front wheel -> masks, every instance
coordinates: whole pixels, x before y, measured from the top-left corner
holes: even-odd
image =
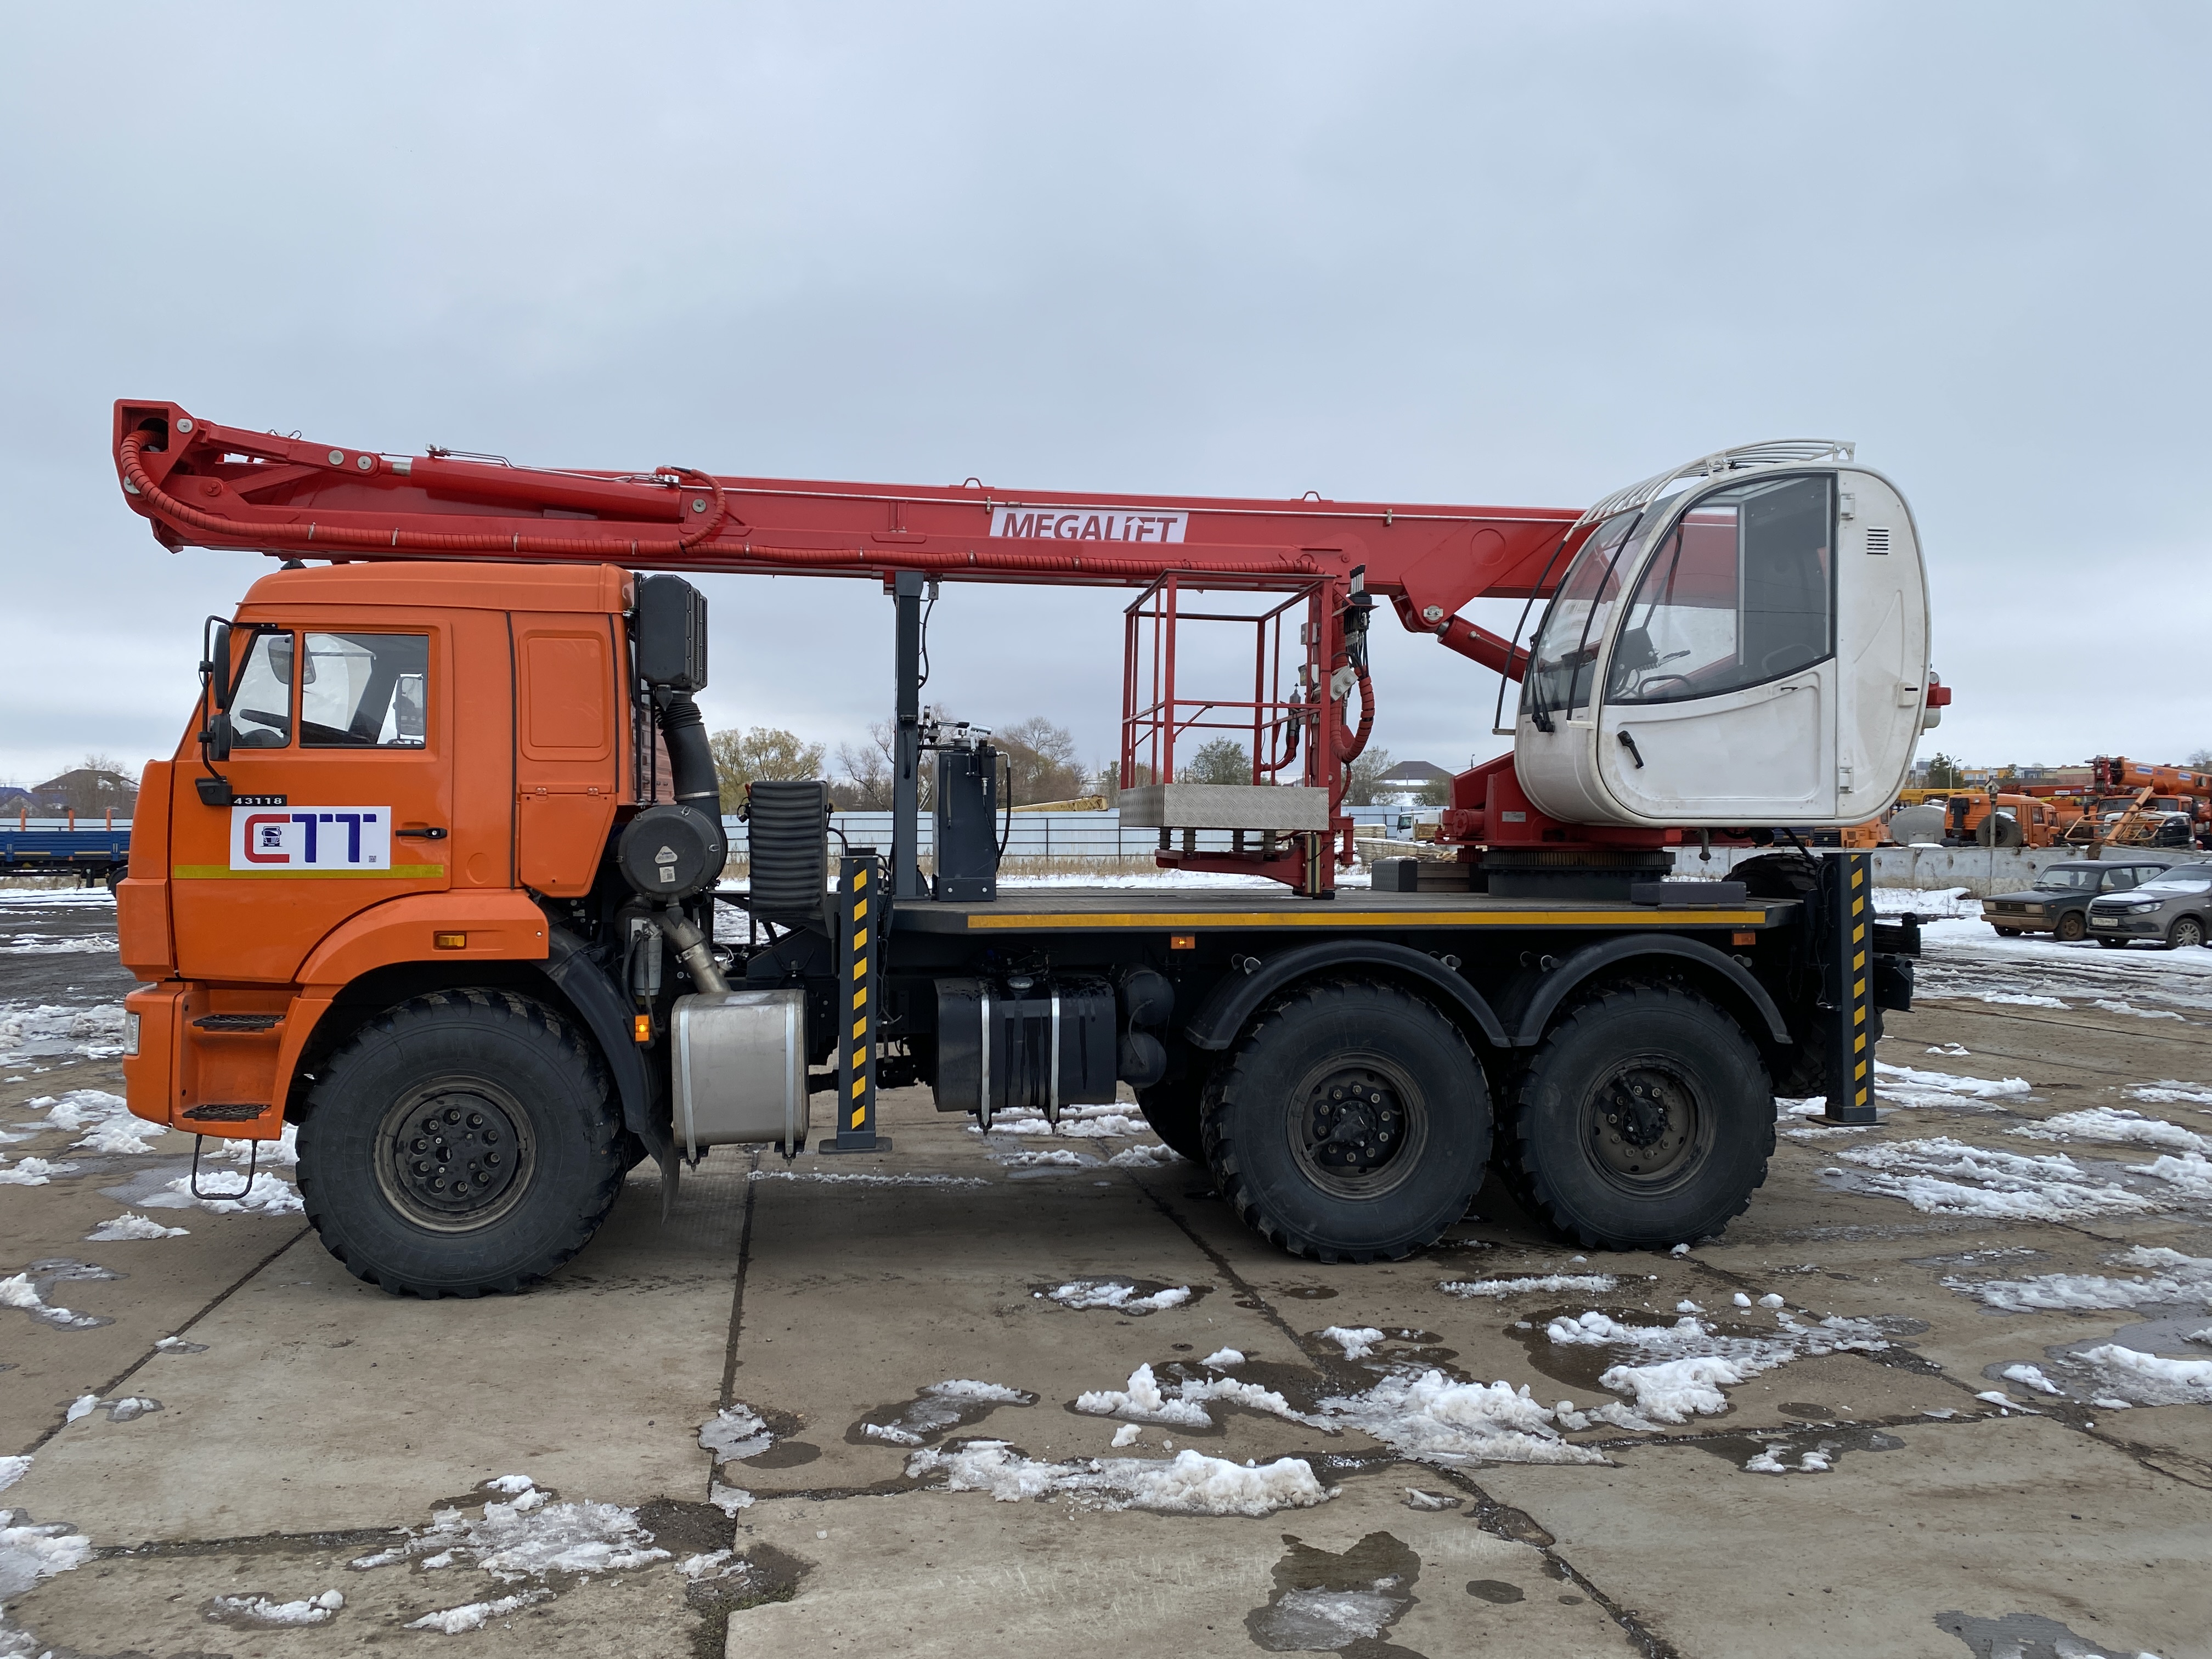
[[[1607,991],[1576,1007],[1547,1035],[1523,1075],[1504,1154],[1513,1166],[1511,1185],[1557,1232],[1590,1248],[1632,1249],[1684,1243],[1719,1231],[1763,1182],[1775,1142],[1775,1107],[1771,1080],[1759,1054],[1734,1018],[1706,1000],[1677,988],[1642,987]]]
[[[1206,1153],[1219,1190],[1255,1231],[1291,1253],[1329,1262],[1399,1259],[1431,1243],[1464,1213],[1484,1174],[1492,1133],[1490,1100],[1481,1069],[1460,1030],[1431,1005],[1393,985],[1326,981],[1297,988],[1270,1002],[1209,1083],[1201,1124]]]
[[[591,1239],[613,1205],[629,1162],[622,1119],[600,1058],[559,1014],[542,1004],[502,990],[439,992],[414,999],[369,1021],[332,1057],[309,1097],[298,1137],[299,1186],[307,1216],[332,1254],[356,1276],[396,1294],[471,1296],[521,1289],[566,1262]]]
[[[2184,916],[2175,921],[2169,929],[2166,942],[2167,949],[2191,948],[2203,945],[2206,937],[2203,923],[2194,916]]]

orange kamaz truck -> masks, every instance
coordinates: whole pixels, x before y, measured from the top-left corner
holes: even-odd
[[[118,404],[114,458],[125,499],[164,544],[258,550],[285,560],[203,631],[200,691],[173,757],[147,766],[119,902],[131,1110],[194,1135],[266,1142],[296,1125],[300,1195],[325,1246],[363,1279],[422,1296],[518,1289],[586,1245],[634,1165],[653,1159],[671,1195],[682,1168],[723,1146],[807,1158],[896,1154],[875,1120],[878,1089],[917,1084],[978,1123],[1133,1095],[1165,1144],[1203,1164],[1243,1220],[1285,1249],[1326,1261],[1401,1256],[1436,1239],[1495,1164],[1540,1222],[1592,1247],[1663,1245],[1715,1232],[1750,1201],[1773,1146],[1776,1094],[1827,1091],[1836,1121],[1868,1121],[1881,1009],[1909,1006],[1915,927],[1875,919],[1866,854],[1807,854],[1780,826],[1846,826],[1893,799],[1932,707],[1921,553],[1903,496],[1839,444],[1792,441],[1705,456],[1580,511],[1024,493],[515,467],[441,453],[398,456],[213,425],[172,403]],[[996,882],[1002,805],[988,733],[923,713],[924,604],[935,586],[975,580],[1127,587],[1121,821],[1158,829],[1162,866],[1272,877],[1268,888],[1016,893]],[[864,576],[889,594],[896,803],[889,848],[830,847],[826,783],[756,784],[745,808],[746,879],[726,881],[731,845],[696,694],[708,683],[703,570]],[[1510,750],[1460,775],[1420,883],[1339,890],[1352,848],[1342,784],[1373,723],[1366,633],[1379,606],[1520,686]],[[1180,623],[1248,629],[1254,656],[1224,688],[1176,650]],[[1249,782],[1181,782],[1176,753],[1224,729],[1249,747]],[[1670,879],[1684,838],[1771,848],[1719,880]],[[1534,632],[1506,641],[1457,616],[1471,597],[1524,597]],[[823,672],[866,671],[860,630],[823,645]],[[931,868],[921,858],[919,780],[934,766]]]

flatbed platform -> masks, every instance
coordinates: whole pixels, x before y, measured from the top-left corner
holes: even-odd
[[[1469,927],[1676,930],[1705,927],[1754,930],[1778,926],[1797,909],[1796,902],[1754,900],[1721,907],[1663,907],[1614,901],[1504,898],[1486,894],[1374,892],[1349,889],[1326,901],[1255,890],[1066,889],[1011,891],[993,902],[901,899],[893,902],[893,932],[963,934],[1008,932],[1230,931],[1261,928],[1306,931],[1465,929]]]

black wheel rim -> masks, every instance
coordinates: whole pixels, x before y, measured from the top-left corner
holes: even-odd
[[[384,1115],[376,1140],[377,1175],[384,1195],[407,1220],[435,1231],[466,1231],[486,1226],[514,1208],[532,1185],[536,1152],[527,1115],[508,1091],[482,1078],[465,1077],[421,1084],[396,1100]]]
[[[1291,1150],[1301,1170],[1322,1190],[1346,1198],[1373,1199],[1399,1186],[1418,1168],[1429,1131],[1427,1103],[1404,1069],[1385,1056],[1335,1056],[1313,1071],[1294,1093],[1285,1122]]]
[[[1676,1186],[1692,1176],[1711,1149],[1713,1118],[1697,1085],[1680,1067],[1661,1056],[1638,1056],[1618,1061],[1589,1093],[1583,1103],[1583,1142],[1594,1167],[1608,1185],[1646,1195]]]

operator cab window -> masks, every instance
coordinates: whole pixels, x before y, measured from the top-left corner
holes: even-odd
[[[290,743],[295,637],[289,632],[262,632],[254,637],[243,672],[238,680],[230,708],[234,748],[284,748]]]
[[[428,637],[421,634],[311,633],[305,634],[305,658],[301,674],[301,740],[303,747],[341,746],[417,749],[426,746]]]
[[[1728,490],[1698,501],[1667,536],[1638,582],[1610,664],[1606,697],[1619,703],[1663,703],[1716,696],[1785,677],[1826,659],[1832,653],[1832,515],[1831,480],[1825,476],[1780,479]]]

